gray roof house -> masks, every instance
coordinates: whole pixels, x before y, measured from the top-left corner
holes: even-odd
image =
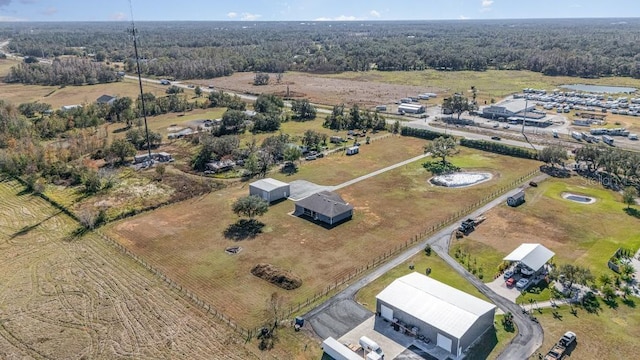
[[[96,101],[96,103],[101,104],[103,104],[112,105],[113,103],[117,98],[113,96],[104,94],[106,95],[104,95],[100,96]]]
[[[332,226],[346,220],[350,219],[353,214],[353,206],[344,201],[338,194],[328,191],[323,191],[311,195],[296,202],[295,205],[294,215],[308,217],[315,221],[320,221]]]

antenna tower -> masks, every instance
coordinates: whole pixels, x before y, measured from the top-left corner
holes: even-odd
[[[132,1],[130,0],[129,1],[131,16],[131,29],[129,29],[130,34],[133,36],[133,40],[135,56],[138,80],[140,92],[141,108],[142,114],[144,121],[146,139],[147,145],[149,165],[153,165],[153,160],[151,154],[151,148],[150,137],[147,122],[145,102],[142,83],[141,72],[138,52],[137,41],[137,30],[135,26],[133,14]]]

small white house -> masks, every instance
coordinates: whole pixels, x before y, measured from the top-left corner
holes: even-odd
[[[271,203],[278,200],[286,198],[290,195],[290,185],[286,183],[270,178],[265,178],[254,182],[249,185],[249,189],[250,195],[256,195]]]
[[[346,149],[346,155],[354,155],[359,153],[359,147],[357,146],[353,146]]]

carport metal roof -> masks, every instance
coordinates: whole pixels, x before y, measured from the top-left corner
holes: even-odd
[[[507,261],[518,261],[535,271],[537,271],[556,254],[540,244],[528,243],[522,244],[503,259]]]
[[[376,296],[376,298],[426,323],[459,339],[475,324],[479,317],[496,309],[495,305],[421,274],[414,272],[397,279]]]

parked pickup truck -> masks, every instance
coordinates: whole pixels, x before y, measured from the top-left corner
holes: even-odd
[[[545,355],[544,360],[560,360],[564,356],[567,351],[567,348],[576,341],[576,334],[568,330],[561,338],[555,346]]]

